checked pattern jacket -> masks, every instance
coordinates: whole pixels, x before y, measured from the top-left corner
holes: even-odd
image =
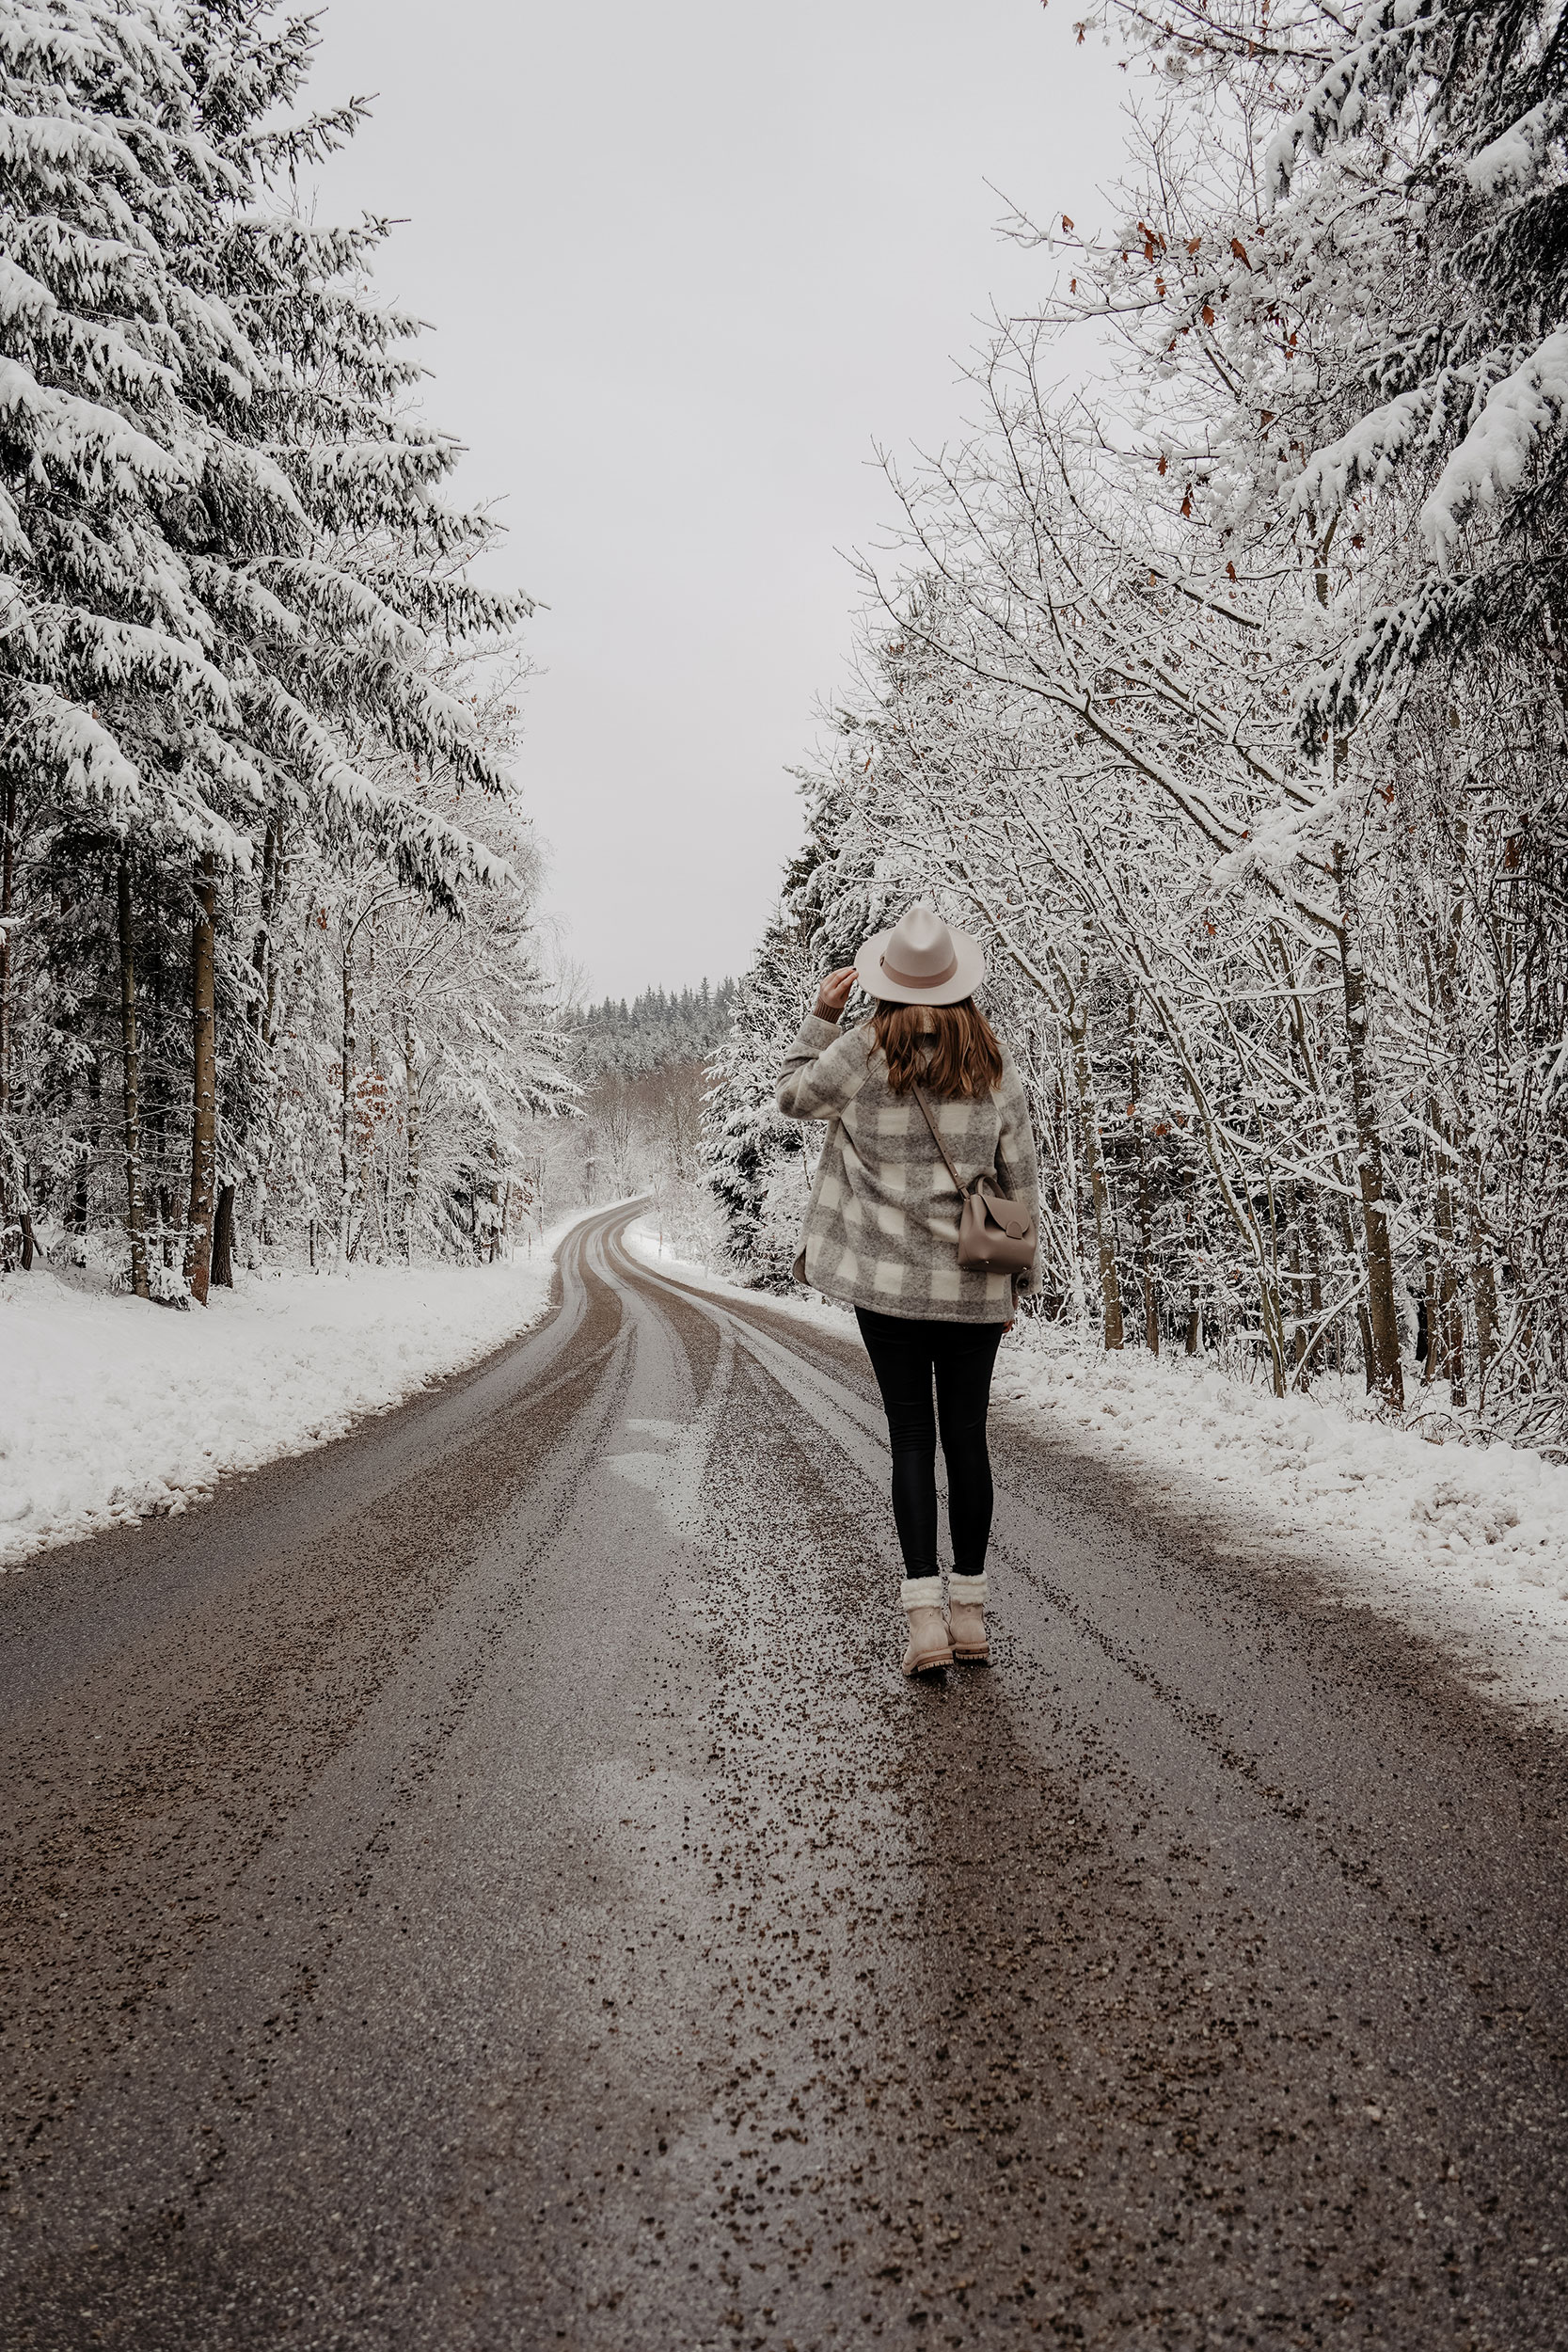
[[[778,1110],[792,1120],[830,1122],[806,1214],[803,1237],[804,1280],[825,1294],[891,1316],[979,1323],[1008,1321],[1013,1311],[1013,1277],[958,1265],[960,1199],[914,1098],[893,1093],[869,1023],[849,1029],[810,1014],[786,1056],[776,1091]],[[967,1183],[984,1172],[1028,1205],[1038,1232],[1037,1165],[1026,1102],[1015,1066],[1004,1048],[1004,1075],[991,1096],[976,1100],[927,1098],[958,1173]],[[1038,1286],[1038,1261],[1017,1284],[1024,1294]],[[1006,1184],[1000,1182],[999,1156],[1006,1162]]]

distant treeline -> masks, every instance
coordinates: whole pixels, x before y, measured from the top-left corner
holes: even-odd
[[[608,997],[598,1004],[571,1009],[563,1018],[564,1041],[575,1073],[586,1082],[610,1071],[635,1076],[678,1063],[707,1060],[727,1037],[734,1010],[737,984],[727,977],[714,988],[705,977],[697,988],[671,993],[661,988],[645,991],[631,1003]]]

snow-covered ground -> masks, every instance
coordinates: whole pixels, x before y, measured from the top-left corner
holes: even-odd
[[[1568,1720],[1568,1470],[1519,1446],[1435,1442],[1414,1428],[1391,1427],[1370,1416],[1351,1391],[1276,1400],[1265,1388],[1236,1382],[1204,1360],[1150,1357],[1132,1346],[1113,1357],[1054,1327],[1031,1326],[1005,1343],[994,1385],[995,1409],[1140,1480],[1153,1501],[1204,1519],[1215,1559],[1314,1563],[1343,1598],[1361,1601],[1439,1641],[1492,1689]],[[768,1302],[808,1322],[853,1331],[844,1310],[807,1295]],[[709,1288],[756,1297],[665,1252],[662,1263]],[[660,1259],[657,1236],[640,1228],[631,1236],[644,1257]]]
[[[1335,1589],[1439,1640],[1493,1687],[1568,1719],[1568,1470],[1519,1446],[1443,1441],[1377,1421],[1353,1399],[1327,1393],[1275,1399],[1268,1389],[1229,1379],[1211,1364],[1128,1349],[1109,1358],[1055,1330],[1037,1330],[1000,1359],[995,1392],[1002,1408],[1122,1470],[1133,1470],[1158,1502],[1204,1516],[1216,1559],[1315,1563]]]
[[[43,1269],[0,1279],[0,1573],[41,1549],[150,1515],[178,1511],[210,1491],[221,1477],[338,1438],[361,1417],[395,1406],[433,1380],[470,1365],[544,1315],[549,1301],[554,1247],[578,1218],[568,1218],[534,1241],[531,1256],[483,1267],[356,1268],[347,1279],[299,1272],[237,1277],[234,1291],[214,1290],[209,1307],[182,1313],[122,1295],[86,1290]]]

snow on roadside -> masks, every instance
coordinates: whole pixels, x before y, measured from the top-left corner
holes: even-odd
[[[1362,1601],[1442,1642],[1494,1686],[1501,1682],[1513,1698],[1568,1712],[1568,1470],[1522,1446],[1433,1441],[1415,1428],[1391,1426],[1329,1392],[1284,1398],[1228,1377],[1210,1362],[1150,1357],[1137,1349],[1109,1357],[1055,1329],[1036,1330],[999,1359],[994,1399],[1004,1413],[1147,1483],[1152,1501],[1205,1514],[1216,1558],[1316,1562],[1345,1598]]]
[[[531,1257],[481,1267],[356,1268],[346,1280],[300,1271],[238,1278],[235,1291],[214,1290],[211,1306],[181,1313],[119,1294],[88,1293],[43,1270],[0,1278],[0,1573],[40,1550],[149,1516],[182,1511],[228,1475],[337,1438],[362,1416],[390,1409],[436,1379],[469,1366],[542,1317],[549,1302],[553,1251],[574,1216],[535,1241]]]
[[[1345,1599],[1363,1602],[1442,1644],[1493,1692],[1568,1718],[1568,1470],[1522,1446],[1432,1441],[1417,1429],[1388,1426],[1331,1388],[1284,1400],[1225,1375],[1212,1362],[1125,1350],[1112,1357],[1055,1327],[1033,1326],[1004,1343],[993,1391],[993,1410],[1144,1483],[1151,1502],[1204,1517],[1215,1559],[1314,1564]],[[852,1335],[845,1310],[800,1293],[767,1304]],[[665,1253],[669,1269],[712,1289],[755,1299],[758,1295]],[[628,1238],[651,1261],[661,1257],[655,1235],[637,1228]]]
[[[677,1253],[673,1244],[662,1241],[650,1223],[642,1220],[627,1229],[624,1238],[637,1256],[705,1289],[754,1305],[779,1309],[797,1319],[832,1331],[835,1336],[859,1339],[850,1308],[800,1289],[783,1296],[742,1284]]]

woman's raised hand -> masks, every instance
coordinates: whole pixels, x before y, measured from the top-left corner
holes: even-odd
[[[856,966],[851,965],[835,970],[820,984],[814,1010],[817,1017],[836,1022],[843,1010],[857,977]]]

